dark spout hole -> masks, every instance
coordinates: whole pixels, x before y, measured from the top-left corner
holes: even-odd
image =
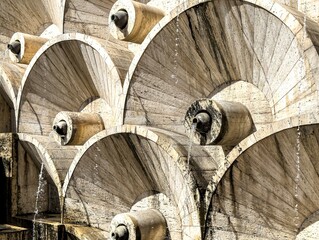
[[[111,20],[114,21],[118,19],[118,17],[114,14],[112,15],[111,16]],[[115,233],[112,233],[112,237],[114,234]]]
[[[112,239],[117,240],[118,240],[119,237],[116,233],[112,232],[111,237]]]
[[[199,121],[200,122],[197,122],[196,128],[198,129],[202,129],[203,127],[203,123]]]
[[[124,30],[128,23],[128,14],[126,10],[120,9],[122,10],[117,11],[115,14],[111,15],[111,20],[114,21],[115,24],[119,29]]]
[[[115,230],[115,231],[111,233],[111,235],[112,239],[117,240],[128,240],[129,238],[129,233],[127,227],[123,225],[119,225]]]
[[[57,135],[58,133],[61,137],[65,137],[67,133],[67,123],[63,120],[60,121],[56,124],[53,126],[53,130],[57,132]]]
[[[205,111],[203,111],[198,113],[197,113],[195,117],[193,119],[193,123],[195,126],[196,131],[202,134],[205,134],[209,132],[211,128],[212,123],[212,119],[209,113]]]
[[[20,54],[21,50],[21,45],[20,41],[16,40],[15,41],[7,45],[7,48],[13,53],[17,55]]]

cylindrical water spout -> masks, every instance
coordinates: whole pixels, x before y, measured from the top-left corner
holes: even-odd
[[[17,55],[20,54],[21,48],[21,44],[19,40],[16,40],[6,46],[8,47],[8,48],[12,53]]]
[[[53,122],[53,130],[57,133],[55,136],[56,140],[62,144],[60,145],[81,145],[85,143],[88,139],[100,131],[104,130],[104,124],[102,119],[99,114],[92,113],[72,112],[59,112],[56,116]]]
[[[150,240],[148,239],[157,240],[164,240],[166,236],[167,223],[163,216],[158,210],[154,209],[149,209],[141,211],[119,214],[114,217],[111,222],[111,228],[110,235],[111,239],[124,240]]]
[[[211,144],[218,145],[235,145],[250,134],[253,129],[253,123],[249,111],[245,106],[238,102],[220,101],[215,101],[208,99],[201,99],[192,104],[188,110],[185,117],[185,126],[189,131],[194,123],[195,126],[194,142],[203,145]]]
[[[119,225],[114,231],[114,232],[111,233],[111,239],[116,240],[128,240],[129,238],[129,233],[127,227],[123,225]]]
[[[113,37],[120,40],[137,43],[142,43],[146,36],[157,23],[164,17],[165,13],[160,9],[141,3],[134,1],[118,0],[113,6],[110,12],[109,18],[109,22],[110,32]]]
[[[125,28],[128,22],[128,13],[124,10],[120,10],[118,11],[114,14],[111,15],[111,20],[114,21],[115,25],[122,30]]]
[[[48,39],[32,35],[31,35],[18,32],[14,34],[13,35],[8,45],[8,49],[10,49],[9,55],[10,59],[14,62],[25,64],[29,64],[31,60],[35,54],[48,40]]]

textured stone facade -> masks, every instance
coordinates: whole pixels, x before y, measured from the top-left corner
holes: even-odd
[[[68,240],[125,239],[219,240],[248,239],[318,239],[319,183],[319,73],[319,1],[311,0],[290,1],[254,0],[153,0],[149,1],[109,0],[0,0],[0,164],[1,196],[0,239],[64,239]]]

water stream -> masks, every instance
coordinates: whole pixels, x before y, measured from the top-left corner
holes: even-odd
[[[41,227],[39,223],[36,223],[36,219],[39,213],[40,205],[39,207],[40,198],[44,190],[45,183],[43,174],[44,172],[44,164],[42,160],[39,176],[39,182],[36,195],[35,208],[33,220],[33,231],[32,238],[33,240],[42,239],[41,236],[43,235],[41,232],[42,227]],[[37,229],[37,225],[39,226],[38,228],[40,228],[40,232],[38,231],[39,229]]]
[[[42,160],[38,179],[38,186],[36,194],[35,207],[33,219],[32,240],[45,239],[44,232],[44,225],[38,221],[39,222],[36,221],[39,216],[39,213],[41,209],[41,203],[45,194],[45,188],[47,184],[47,182],[45,178],[45,168],[44,163]],[[47,150],[48,146],[54,138],[53,135],[53,131],[51,131],[48,137],[48,141],[44,147]]]
[[[180,18],[179,13],[176,18],[176,22],[175,39],[174,51],[173,62],[173,74],[171,76],[175,83],[176,84],[178,83],[178,79],[176,75],[178,64],[178,58],[179,52],[178,54],[180,42]]]
[[[294,179],[295,183],[294,194],[295,199],[294,214],[295,212],[294,221],[295,225],[297,229],[300,227],[299,208],[299,202],[298,197],[299,199],[300,180],[301,176],[300,161],[301,137],[301,102],[299,102],[298,105],[298,122],[297,129],[296,150],[296,157],[295,164],[296,174]],[[303,35],[301,43],[301,47],[303,48],[307,35],[307,1],[305,1],[303,5],[304,10],[303,27]],[[301,64],[300,67],[299,74],[300,80],[299,84],[298,89],[299,94],[302,94],[302,79],[304,76],[304,64]],[[299,11],[301,6],[300,0],[298,1],[298,5]],[[304,59],[304,54],[302,51],[301,55],[301,59]]]

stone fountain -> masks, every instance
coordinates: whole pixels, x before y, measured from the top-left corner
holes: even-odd
[[[3,0],[0,14],[0,52],[0,120],[0,239],[67,239],[159,240],[250,239],[319,239],[316,229],[319,218],[319,100],[318,96],[319,32],[318,17],[319,1],[293,1],[177,0],[171,1],[161,0],[139,1],[47,0],[21,1]]]

